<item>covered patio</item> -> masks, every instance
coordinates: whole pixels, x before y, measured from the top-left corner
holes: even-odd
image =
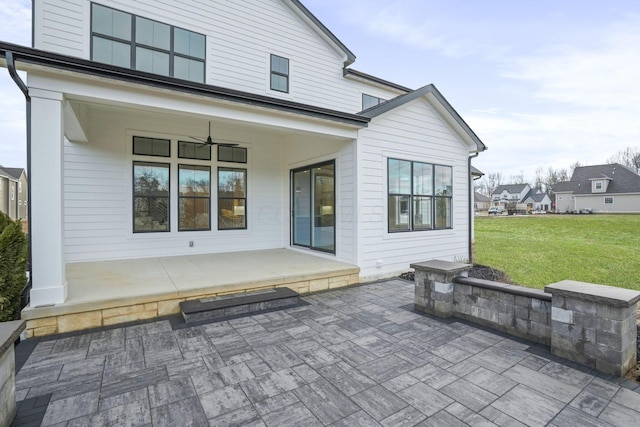
[[[299,293],[306,293],[352,285],[359,282],[359,270],[357,266],[298,250],[278,249],[121,260],[72,263],[66,265],[67,297],[64,303],[55,305],[25,308],[22,312],[22,318],[27,320],[27,337],[47,335],[159,317],[179,313],[179,303],[185,300],[280,287],[287,287]]]

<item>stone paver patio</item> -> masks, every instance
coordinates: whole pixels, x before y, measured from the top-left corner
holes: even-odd
[[[37,344],[16,376],[19,415],[13,425],[78,426],[100,425],[163,426],[414,426],[545,426],[631,426],[640,423],[640,390],[636,383],[601,374],[550,355],[547,348],[457,321],[444,321],[413,312],[413,284],[399,279],[306,296],[306,306],[185,328],[176,318],[32,342]]]

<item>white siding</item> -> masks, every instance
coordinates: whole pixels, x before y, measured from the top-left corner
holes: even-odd
[[[300,138],[294,138],[285,146],[284,153],[285,162],[287,166],[286,179],[288,180],[290,170],[330,160],[335,160],[336,186],[336,253],[334,258],[344,262],[356,263],[356,227],[355,223],[356,189],[355,150],[355,142],[351,141],[344,142],[330,141],[307,136]],[[287,243],[290,239],[290,229],[289,218],[285,216],[283,224],[287,231],[286,237]],[[287,180],[287,198],[284,205],[290,208],[289,189]],[[322,255],[319,251],[313,254]]]
[[[342,71],[345,55],[331,46],[296,13],[293,8],[281,0],[245,0],[241,2],[218,0],[204,2],[193,0],[140,0],[133,2],[126,0],[101,0],[99,4],[204,34],[207,38],[207,58],[206,83],[337,110],[355,113],[362,109],[362,92],[388,100],[401,92],[358,80],[343,78]],[[90,59],[90,0],[35,0],[35,48]],[[271,53],[288,58],[290,62],[290,94],[285,94],[269,90],[269,61]]]
[[[248,149],[247,230],[217,230],[217,196],[216,185],[217,167],[224,165],[215,161],[215,151],[212,152],[211,173],[212,231],[177,232],[177,163],[192,163],[185,159],[145,158],[156,162],[171,162],[171,190],[170,199],[171,233],[132,233],[132,164],[131,143],[132,135],[152,136],[173,138],[172,151],[177,152],[175,141],[178,135],[190,135],[189,127],[180,120],[137,113],[135,117],[128,111],[109,113],[101,109],[99,116],[94,112],[89,115],[91,126],[89,144],[77,144],[66,141],[64,149],[64,222],[65,234],[64,249],[67,262],[224,252],[283,247],[281,224],[283,215],[280,153],[279,144],[266,137],[261,138],[259,143],[247,142]],[[234,164],[233,167],[245,168],[244,164]],[[189,247],[189,241],[193,241],[195,246]]]
[[[359,131],[358,157],[359,181],[358,197],[359,209],[359,247],[358,264],[361,268],[361,276],[368,278],[382,277],[408,270],[410,263],[432,259],[457,260],[468,258],[469,226],[468,221],[470,210],[468,195],[468,161],[469,149],[425,99],[418,99],[372,120],[368,128]],[[387,158],[397,158],[453,166],[453,196],[452,229],[399,233],[388,233],[387,216]],[[379,268],[378,261],[382,264]]]

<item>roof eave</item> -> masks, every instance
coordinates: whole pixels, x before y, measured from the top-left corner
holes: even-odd
[[[346,60],[344,62],[344,67],[347,67],[355,62],[356,58],[355,54],[330,31],[321,21],[298,0],[290,0],[291,4],[298,8],[302,14],[318,28],[339,50],[343,51],[346,56]]]
[[[475,143],[477,152],[482,152],[488,149],[488,148],[462,118],[453,107],[433,84],[430,84],[418,89],[392,99],[386,102],[358,113],[358,114],[371,119],[401,106],[422,96],[432,97],[437,102],[464,134],[466,134],[470,142]]]
[[[363,116],[270,97],[202,83],[196,83],[169,77],[99,63],[79,58],[44,51],[14,44],[0,42],[0,58],[4,59],[7,51],[12,52],[16,62],[90,75],[115,80],[197,95],[239,103],[304,115],[342,123],[358,127],[366,127],[370,119]]]

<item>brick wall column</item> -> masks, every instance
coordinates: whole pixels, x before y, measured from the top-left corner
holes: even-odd
[[[593,367],[601,371],[620,376],[624,376],[637,362],[637,339],[636,306],[640,298],[640,292],[614,287],[566,280],[545,287],[546,292],[552,294],[551,321],[552,319],[551,352],[556,355]]]
[[[430,314],[445,318],[449,317],[453,315],[454,294],[454,286],[453,279],[456,277],[466,277],[473,265],[439,260],[433,260],[424,262],[411,264],[410,267],[415,270],[415,276],[414,281],[415,285],[414,304],[415,309]]]

